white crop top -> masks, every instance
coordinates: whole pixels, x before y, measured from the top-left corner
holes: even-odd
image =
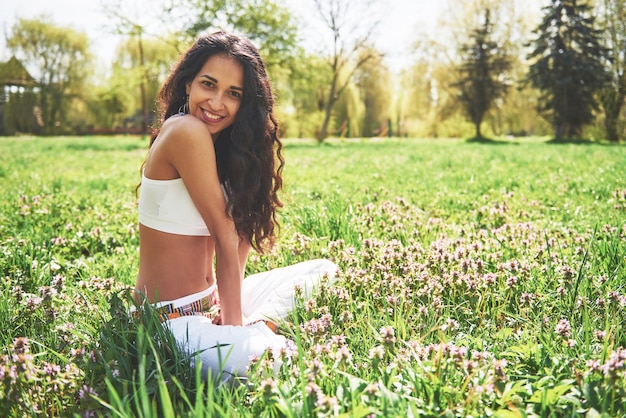
[[[166,180],[156,180],[148,178],[142,173],[142,180],[138,208],[139,222],[145,226],[159,231],[174,234],[196,236],[209,236],[210,233],[202,217],[195,206],[181,178]]]

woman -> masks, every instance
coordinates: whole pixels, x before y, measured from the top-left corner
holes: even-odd
[[[253,356],[260,356],[268,348],[279,349],[285,347],[287,339],[273,333],[266,321],[283,319],[292,307],[295,286],[310,292],[324,274],[332,280],[336,270],[335,264],[325,260],[315,260],[255,275],[243,280],[247,256],[252,247],[259,252],[273,244],[276,230],[276,210],[282,205],[276,193],[283,187],[281,174],[284,162],[277,124],[273,114],[273,94],[264,64],[255,47],[246,39],[222,31],[198,39],[182,57],[163,86],[159,96],[162,117],[160,127],[151,140],[149,153],[143,167],[139,201],[140,263],[136,286],[136,294],[154,304],[163,321],[171,330],[183,348],[191,352],[200,352],[203,370],[220,374],[222,379],[244,375],[248,361]]]

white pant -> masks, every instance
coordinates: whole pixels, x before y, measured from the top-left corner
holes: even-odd
[[[214,325],[210,319],[202,316],[183,316],[165,322],[183,349],[189,353],[197,353],[201,362],[203,376],[207,378],[210,370],[214,378],[220,376],[220,380],[227,381],[235,376],[244,377],[249,360],[254,356],[259,357],[269,348],[277,351],[287,346],[288,340],[283,336],[275,334],[262,322],[252,323],[259,320],[279,321],[287,317],[294,305],[294,286],[302,288],[304,297],[310,297],[322,277],[327,274],[330,283],[334,280],[337,268],[335,264],[327,260],[320,259],[303,262],[290,266],[252,275],[244,279],[242,287],[242,309],[249,325],[239,326]],[[185,301],[192,299],[194,295],[184,297]],[[178,302],[180,300],[165,303]]]

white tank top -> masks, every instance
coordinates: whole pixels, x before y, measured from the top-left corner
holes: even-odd
[[[156,180],[147,178],[142,172],[142,180],[138,208],[139,222],[145,226],[159,231],[174,234],[194,236],[209,236],[210,233],[202,217],[195,206],[181,178],[166,180]]]

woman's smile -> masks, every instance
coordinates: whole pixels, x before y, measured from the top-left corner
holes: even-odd
[[[205,120],[209,123],[215,123],[219,122],[224,119],[224,117],[219,115],[217,115],[206,110],[202,109],[201,108],[202,116],[203,114]]]

